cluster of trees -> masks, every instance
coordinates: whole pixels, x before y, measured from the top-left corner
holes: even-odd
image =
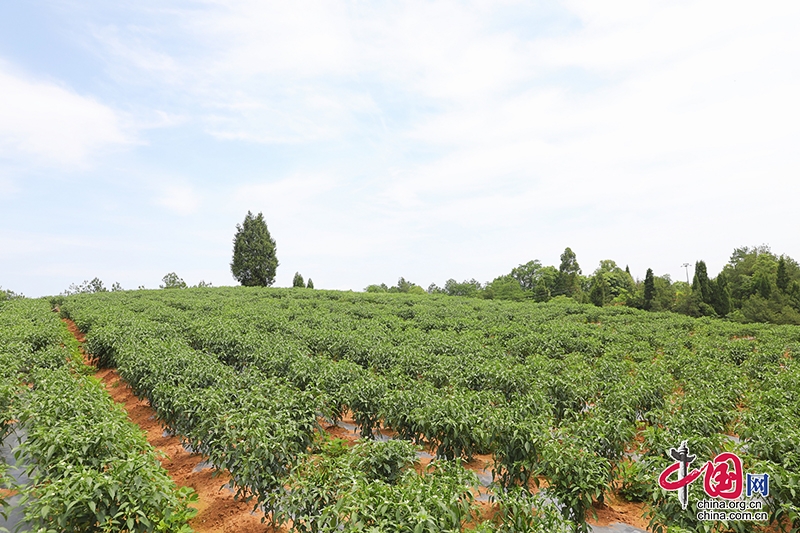
[[[189,287],[183,279],[178,276],[174,271],[165,275],[162,279],[162,284],[158,286],[161,289],[185,289]],[[192,286],[192,288],[209,288],[213,286],[211,282],[205,282],[204,280],[200,280],[197,285]],[[144,287],[140,285],[139,289],[144,289]]]
[[[102,280],[96,277],[89,281],[87,280],[80,284],[72,284],[61,294],[67,296],[77,294],[111,292],[121,291],[124,290],[119,282],[113,283],[110,289],[106,288]],[[174,272],[170,272],[162,278],[162,284],[158,286],[161,289],[185,289],[189,287],[185,281]],[[212,283],[202,280],[196,285],[192,286],[193,288],[198,287],[212,287]],[[137,288],[140,290],[146,289],[142,284]]]
[[[67,296],[76,294],[108,292],[109,290],[97,276],[91,280],[86,280],[82,283],[78,284],[72,283],[61,295]],[[123,290],[121,286],[118,282],[114,282],[111,287],[111,291],[119,291]]]
[[[230,266],[234,278],[245,286],[271,286],[274,282],[278,264],[275,240],[271,237],[262,213],[254,215],[249,210],[242,224],[237,224],[234,239],[233,259]],[[67,296],[76,294],[105,292],[109,291],[97,276],[80,284],[72,284],[61,294]],[[185,289],[189,287],[185,281],[173,271],[163,277],[159,289]],[[293,286],[314,288],[313,282],[309,277],[307,285],[298,271],[294,276]],[[0,288],[0,301],[18,296],[10,291],[5,291]],[[211,287],[212,283],[201,280],[195,287]],[[110,291],[122,291],[120,283],[116,282],[111,286]],[[146,288],[139,285],[140,290]]]
[[[308,278],[307,284],[304,280],[303,276],[298,272],[296,272],[293,279],[293,288],[306,288],[313,289],[314,285],[312,279]]]
[[[692,283],[678,282],[672,283],[668,276],[655,277],[649,268],[644,280],[636,283],[635,291],[623,302],[627,305],[648,310],[669,310],[697,317],[701,316],[724,317],[741,322],[767,322],[781,324],[800,324],[800,267],[794,259],[785,255],[777,256],[766,246],[736,248],[725,266],[714,278],[710,278],[705,261],[696,261]]]
[[[4,289],[0,285],[0,301],[3,301],[18,298],[24,298],[24,295],[16,293],[12,290]]]
[[[459,282],[449,279],[442,288],[432,283],[427,290],[401,277],[394,288],[384,284],[367,286],[366,292],[430,293],[504,300],[545,302],[557,297],[567,297],[582,303],[592,303],[597,306],[622,305],[653,311],[671,311],[697,317],[702,316],[724,317],[741,322],[768,322],[782,324],[800,324],[800,267],[797,261],[785,255],[777,256],[766,246],[736,248],[728,263],[716,277],[710,278],[705,261],[696,261],[692,283],[672,280],[669,275],[656,276],[650,268],[643,279],[634,279],[628,267],[622,268],[612,259],[602,260],[591,275],[583,275],[575,254],[569,247],[561,254],[559,267],[545,266],[537,259],[515,267],[508,273],[483,284],[474,279]]]
[[[234,278],[243,286],[257,286],[268,287],[273,285],[279,263],[276,254],[276,243],[270,234],[262,213],[254,215],[249,210],[242,224],[236,226],[237,230],[234,237],[233,259],[230,266]],[[296,272],[293,279],[292,288],[314,288],[313,282],[309,277],[307,284],[300,273]]]
[[[767,246],[736,248],[728,262],[715,279],[709,279],[704,264],[698,262],[692,287],[691,296],[684,311],[691,315],[728,316],[739,321],[769,322],[783,324],[800,324],[800,266],[797,261],[786,255],[776,256]]]
[[[378,293],[384,292],[389,293],[400,293],[423,294],[427,293],[422,287],[404,279],[402,276],[398,281],[397,285],[390,287],[383,283],[379,285],[373,284],[365,288],[365,292]]]

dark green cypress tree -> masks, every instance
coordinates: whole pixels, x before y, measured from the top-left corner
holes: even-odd
[[[757,293],[765,299],[769,299],[772,292],[772,289],[768,275],[762,271],[757,271],[754,275],[752,279],[752,284],[755,291]]]
[[[654,277],[652,269],[648,268],[646,272],[644,283],[644,309],[647,310],[653,309],[652,308],[653,301],[655,297],[655,288]]]
[[[789,278],[784,257],[782,255],[778,262],[776,282],[777,287],[783,292],[787,292],[789,285]]]
[[[703,302],[710,305],[713,301],[713,294],[711,284],[707,272],[707,268],[705,263],[703,260],[696,262],[695,269],[695,275],[693,280],[692,289],[700,299]]]
[[[714,302],[713,306],[718,315],[725,317],[731,310],[731,293],[726,274],[722,271],[717,277],[714,284]]]
[[[293,279],[293,288],[304,288],[305,286],[305,282],[302,276],[299,272],[296,272]]]
[[[309,289],[314,289],[314,285],[312,279],[310,278],[308,278],[306,287]]]
[[[256,217],[249,210],[242,225],[237,225],[237,231],[234,240],[233,258],[231,264],[231,270],[234,277],[244,286],[271,286],[274,282],[278,261],[276,255],[276,244],[270,235],[262,214],[260,211]]]

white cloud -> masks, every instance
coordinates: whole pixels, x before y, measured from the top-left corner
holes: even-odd
[[[486,6],[471,7],[454,2],[409,2],[380,9],[366,4],[317,1],[279,3],[239,0],[206,2],[206,9],[166,10],[157,13],[153,27],[115,26],[95,28],[93,34],[108,57],[108,68],[119,80],[135,85],[150,83],[184,95],[179,105],[189,105],[207,125],[208,132],[219,138],[266,143],[332,140],[360,131],[364,116],[379,117],[396,111],[376,103],[374,92],[403,100],[432,100],[446,106],[501,95],[531,73],[526,48],[519,38],[510,33],[487,31]],[[170,50],[165,36],[179,35],[194,45]]]
[[[189,215],[195,213],[201,205],[201,196],[189,185],[175,184],[161,186],[159,191],[155,199],[155,203],[167,209],[180,215]]]
[[[178,133],[174,151],[154,135],[151,153],[140,152],[150,168],[191,160],[195,150],[213,146],[207,158],[227,163],[226,185],[197,166],[191,179],[166,179],[167,186],[147,185],[157,204],[179,214],[194,214],[217,186],[215,217],[204,218],[209,230],[239,220],[247,210],[263,211],[278,241],[282,261],[316,258],[321,273],[331,258],[355,257],[372,267],[490,278],[512,265],[537,256],[553,263],[566,244],[576,249],[587,273],[603,257],[650,256],[712,259],[703,249],[726,257],[732,246],[762,241],[793,242],[792,202],[800,193],[796,147],[800,141],[800,83],[795,57],[800,47],[800,4],[772,3],[750,5],[700,1],[561,2],[541,20],[528,4],[413,0],[394,4],[339,1],[262,2],[255,0],[208,1],[191,3],[137,3],[136,17],[116,14],[111,23],[88,23],[94,50],[106,59],[111,81],[130,89],[139,127],[168,127],[190,123],[209,135],[200,148]],[[89,103],[96,124],[88,132],[123,131],[113,111],[55,85],[37,84]],[[380,282],[381,272],[362,273],[348,263],[337,276]],[[727,228],[724,235],[699,232],[700,227]],[[32,143],[43,137],[32,134],[14,137]]]
[[[0,156],[15,160],[22,158],[33,164],[80,166],[87,164],[97,153],[105,148],[130,143],[130,139],[123,129],[120,118],[115,111],[91,98],[79,95],[68,89],[50,82],[29,79],[14,72],[8,64],[0,61]]]

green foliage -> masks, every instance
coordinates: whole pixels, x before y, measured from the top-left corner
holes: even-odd
[[[485,287],[484,297],[488,299],[522,301],[528,297],[520,285],[519,281],[511,275],[505,275],[495,279]]]
[[[505,416],[496,423],[493,438],[493,443],[495,448],[494,457],[493,479],[504,488],[519,486],[526,489],[533,480],[540,469],[540,460],[541,448],[547,429],[547,424],[542,420],[524,416],[519,412],[509,410],[504,413]]]
[[[610,287],[602,273],[598,273],[593,276],[589,293],[590,301],[596,306],[601,307],[610,301]]]
[[[160,289],[186,289],[187,285],[182,278],[180,278],[175,272],[171,272],[162,277],[162,285],[160,285]]]
[[[612,302],[612,299],[616,303],[627,303],[628,298],[632,295],[635,289],[635,285],[630,273],[622,269],[612,260],[602,260],[593,275],[590,288],[590,300],[597,306],[601,306]]]
[[[653,488],[653,480],[652,473],[642,467],[642,463],[638,462],[627,461],[617,464],[617,473],[620,483],[619,494],[628,501],[633,502],[643,502],[647,500]]]
[[[443,292],[451,296],[456,296],[475,297],[480,296],[482,289],[482,284],[473,278],[473,279],[459,283],[452,279],[447,280]]]
[[[784,255],[779,258],[765,246],[751,248],[745,247],[735,249],[728,264],[723,269],[731,293],[731,317],[736,320],[745,322],[770,322],[782,324],[800,324],[800,267],[794,259]]]
[[[570,523],[564,519],[555,503],[549,500],[543,492],[531,494],[520,488],[512,488],[514,489],[495,491],[495,498],[499,505],[499,512],[493,521],[482,524],[475,530],[481,533],[568,533],[572,528]]]
[[[563,504],[562,515],[574,523],[574,531],[588,533],[589,527],[585,520],[586,512],[592,509],[592,499],[603,501],[604,494],[611,482],[611,465],[607,460],[572,443],[566,434],[544,446],[542,453],[542,472],[549,481],[548,490]]]
[[[391,484],[395,484],[402,474],[416,459],[416,447],[409,442],[400,440],[383,441],[364,441],[352,450],[356,458],[353,466],[358,470],[363,472],[369,481],[379,480]]]
[[[22,294],[15,293],[13,290],[3,289],[0,285],[0,302],[17,298],[25,298]]]
[[[391,484],[378,477],[372,477],[359,466],[363,465],[365,448],[357,447],[350,452],[336,457],[314,457],[287,479],[288,490],[283,494],[276,522],[285,524],[290,518],[293,522],[293,530],[301,532],[374,531],[424,532],[461,531],[464,522],[471,516],[473,497],[471,490],[476,484],[475,476],[456,463],[432,464],[422,476],[410,468],[396,476]],[[377,450],[372,443],[367,445],[370,455]]]
[[[312,279],[310,278],[308,278],[306,288],[310,289],[314,289],[314,285]]]
[[[400,277],[396,286],[389,287],[385,284],[375,285],[371,285],[364,289],[367,292],[382,292],[395,293],[418,294],[426,294],[425,289],[407,280],[403,277]]]
[[[375,377],[365,376],[348,384],[346,393],[347,403],[353,413],[353,418],[361,428],[361,436],[365,438],[372,438],[375,431],[380,429],[380,411],[383,398],[388,390],[385,380]]]
[[[416,409],[413,414],[417,421],[417,426],[427,442],[436,449],[436,458],[449,459],[464,458],[470,461],[474,455],[487,449],[492,430],[488,423],[491,419],[491,408],[487,407],[485,399],[478,394],[472,394],[457,390],[451,394],[438,397],[432,403]]]
[[[576,254],[568,246],[561,255],[560,260],[559,271],[557,283],[557,294],[575,297],[580,291],[580,278],[581,270],[576,258]]]
[[[90,281],[87,280],[80,284],[71,284],[68,289],[64,291],[63,295],[87,294],[103,292],[107,292],[107,290],[99,278],[95,277]]]
[[[105,531],[156,532],[191,532],[186,522],[197,512],[187,506],[193,498],[191,489],[177,489],[160,464],[141,431],[130,423],[125,412],[114,404],[101,384],[75,365],[77,344],[45,300],[21,300],[0,306],[0,413],[4,432],[12,415],[27,436],[14,453],[19,464],[26,464],[31,484],[16,488],[21,491],[25,518],[34,530],[85,532]],[[0,477],[6,487],[9,481],[3,477],[4,465],[0,465]]]
[[[648,268],[646,272],[644,283],[644,300],[643,307],[645,310],[649,310],[653,309],[653,305],[656,293],[654,277],[652,269]]]
[[[279,264],[276,254],[276,243],[271,237],[261,211],[254,217],[249,210],[242,225],[237,225],[237,231],[234,238],[233,258],[231,264],[231,270],[235,279],[245,286],[271,286],[274,282],[277,268]]]
[[[517,280],[523,290],[529,291],[533,291],[538,281],[539,275],[542,268],[542,263],[538,260],[532,260],[525,264],[512,269],[511,274],[512,277]]]
[[[696,262],[695,267],[695,272],[692,285],[692,290],[698,297],[700,302],[709,305],[713,305],[713,288],[707,272],[707,268],[705,262],[701,260]]]
[[[727,276],[724,271],[719,273],[719,274],[712,284],[714,291],[712,304],[717,314],[723,317],[729,314],[731,310],[731,291],[728,282]]]
[[[425,476],[409,470],[397,483],[392,485],[377,481],[358,480],[353,489],[341,495],[334,508],[335,518],[328,527],[318,530],[327,532],[384,531],[411,533],[436,533],[444,531],[460,531],[472,512],[474,497],[472,491],[477,481],[474,474],[464,469],[459,463],[440,462],[431,464]]]
[[[779,290],[786,292],[788,289],[790,280],[787,269],[787,265],[785,257],[781,256],[778,262],[776,274],[776,285]]]
[[[687,438],[693,452],[704,460],[734,446],[726,435],[740,435],[747,466],[762,461],[780,480],[773,520],[792,520],[796,500],[800,434],[794,430],[800,377],[795,360],[800,347],[798,328],[644,312],[622,306],[593,307],[560,297],[546,304],[435,296],[235,287],[200,291],[155,291],[78,295],[65,298],[60,309],[88,333],[87,348],[115,365],[136,392],[151,403],[168,428],[232,475],[240,497],[250,497],[277,521],[297,516],[296,530],[407,530],[442,527],[436,509],[427,505],[432,481],[405,466],[411,447],[400,453],[373,441],[356,450],[315,438],[317,419],[339,420],[349,411],[365,436],[384,426],[443,458],[468,458],[482,452],[493,455],[495,483],[514,489],[544,479],[575,529],[581,529],[593,500],[603,500],[615,471],[624,497],[646,500],[653,508],[653,527],[674,525],[693,530],[698,525],[681,519],[676,494],[662,492],[653,481],[668,462],[666,450]],[[523,501],[492,524],[471,524],[488,531],[504,527],[502,521],[529,524]],[[17,368],[56,360],[42,349],[15,356]],[[457,484],[431,500],[464,509]],[[34,324],[23,336],[38,346],[47,346],[49,337]],[[623,457],[632,450],[643,457],[633,466]],[[675,293],[689,292],[687,283],[674,283]],[[15,302],[0,305],[0,329],[4,309]],[[660,278],[654,277],[657,304]]]
[[[304,288],[305,286],[305,282],[302,276],[299,272],[296,272],[294,276],[293,281],[292,287],[295,288]]]

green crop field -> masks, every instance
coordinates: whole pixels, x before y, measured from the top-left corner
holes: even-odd
[[[45,517],[60,505],[79,509],[85,486],[69,477],[79,471],[84,481],[102,473],[106,484],[123,480],[131,466],[111,466],[127,452],[148,468],[153,464],[139,435],[118,425],[117,412],[94,393],[92,378],[82,377],[51,304],[86,333],[86,349],[100,367],[114,367],[140,398],[146,398],[164,425],[219,469],[229,471],[239,497],[249,499],[270,524],[300,531],[515,531],[584,531],[595,507],[611,496],[642,503],[653,531],[800,531],[800,327],[737,323],[616,307],[600,308],[563,299],[546,303],[514,302],[430,295],[240,288],[113,292],[59,297],[49,302],[20,300],[0,304],[0,354],[3,358],[0,398],[5,430],[12,419],[29,429],[24,452],[38,464],[30,493],[38,499],[27,510]],[[667,452],[686,440],[699,465],[725,451],[741,456],[746,472],[769,473],[768,520],[759,522],[698,521],[692,511],[683,511],[676,494],[659,488],[658,475],[673,462]],[[128,505],[139,506],[140,515],[125,515],[143,527],[102,531],[178,531],[157,528],[151,507],[166,510],[164,520],[187,521],[187,494],[170,487],[156,468]],[[465,464],[476,456],[491,456],[493,517],[477,513],[478,478]],[[325,434],[325,427],[345,418],[353,419],[365,441],[351,448]],[[113,513],[104,510],[70,531],[90,531]],[[81,413],[65,415],[52,401],[53,397],[77,397],[68,407]],[[436,457],[426,469],[412,467],[422,449]],[[62,421],[76,416],[89,433],[75,432]],[[703,499],[701,482],[689,486],[690,502]],[[394,439],[372,439],[388,433]]]
[[[177,488],[158,462],[153,450],[140,430],[129,422],[124,411],[115,405],[98,381],[86,375],[74,340],[46,300],[14,300],[0,304],[0,436],[6,438],[12,431],[25,436],[14,455],[24,460],[31,483],[18,487],[4,462],[0,462],[0,480],[3,488],[21,492],[25,519],[32,532],[86,531],[173,532],[191,531],[186,522],[195,512],[187,506],[191,499],[191,490]],[[0,493],[0,511],[6,516],[9,503]]]

